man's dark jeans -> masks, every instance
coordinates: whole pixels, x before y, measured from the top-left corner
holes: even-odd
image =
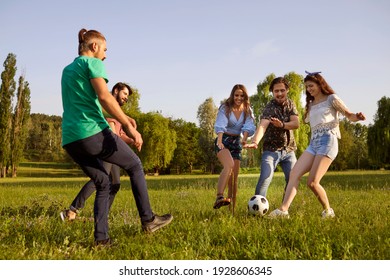
[[[94,235],[96,241],[108,239],[108,219],[109,203],[110,183],[109,176],[103,166],[101,161],[105,161],[119,166],[125,170],[129,175],[133,194],[139,214],[141,222],[151,220],[153,216],[148,194],[147,187],[142,164],[139,158],[123,140],[106,128],[101,132],[90,137],[67,144],[63,147],[73,159],[93,181],[96,187],[96,196],[94,206],[95,232]]]

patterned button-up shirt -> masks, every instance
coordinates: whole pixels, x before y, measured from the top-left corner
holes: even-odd
[[[288,152],[295,151],[296,149],[296,143],[294,137],[293,131],[282,128],[276,127],[270,123],[263,137],[263,150],[270,151],[275,151],[284,149]],[[270,119],[271,117],[276,118],[284,122],[290,122],[290,116],[294,115],[298,116],[298,112],[294,103],[291,99],[287,99],[282,105],[277,103],[273,98],[265,107],[260,119]]]

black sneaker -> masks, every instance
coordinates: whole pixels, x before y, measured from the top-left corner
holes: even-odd
[[[109,237],[108,239],[102,240],[97,240],[96,242],[96,239],[94,245],[97,246],[106,247],[110,247],[112,245],[112,241]]]
[[[213,207],[215,209],[219,209],[220,207],[230,205],[231,201],[231,199],[229,198],[225,198],[222,196],[218,196],[216,200]]]
[[[173,220],[173,216],[170,214],[166,214],[162,216],[155,215],[152,221],[148,222],[143,222],[142,224],[142,228],[145,232],[150,233],[154,232],[159,229],[167,225]]]

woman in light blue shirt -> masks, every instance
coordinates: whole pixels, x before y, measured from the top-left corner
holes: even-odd
[[[237,180],[240,166],[242,145],[246,143],[247,138],[253,135],[256,129],[252,110],[250,106],[249,97],[245,86],[237,83],[233,88],[229,97],[219,108],[214,128],[218,136],[215,140],[215,149],[217,156],[223,167],[219,177],[217,189],[217,196],[214,205],[214,209],[218,209],[223,206],[229,205],[233,201],[233,213],[234,211],[237,189]],[[229,186],[228,197],[224,198],[224,193],[227,183]],[[241,138],[241,133],[243,137]]]

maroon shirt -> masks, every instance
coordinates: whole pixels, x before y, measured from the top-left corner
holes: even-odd
[[[114,122],[115,130],[115,134],[116,134],[129,145],[134,143],[134,140],[126,135],[126,134],[122,128],[122,126],[120,122],[113,118],[110,118],[108,117],[106,118],[107,122]]]

